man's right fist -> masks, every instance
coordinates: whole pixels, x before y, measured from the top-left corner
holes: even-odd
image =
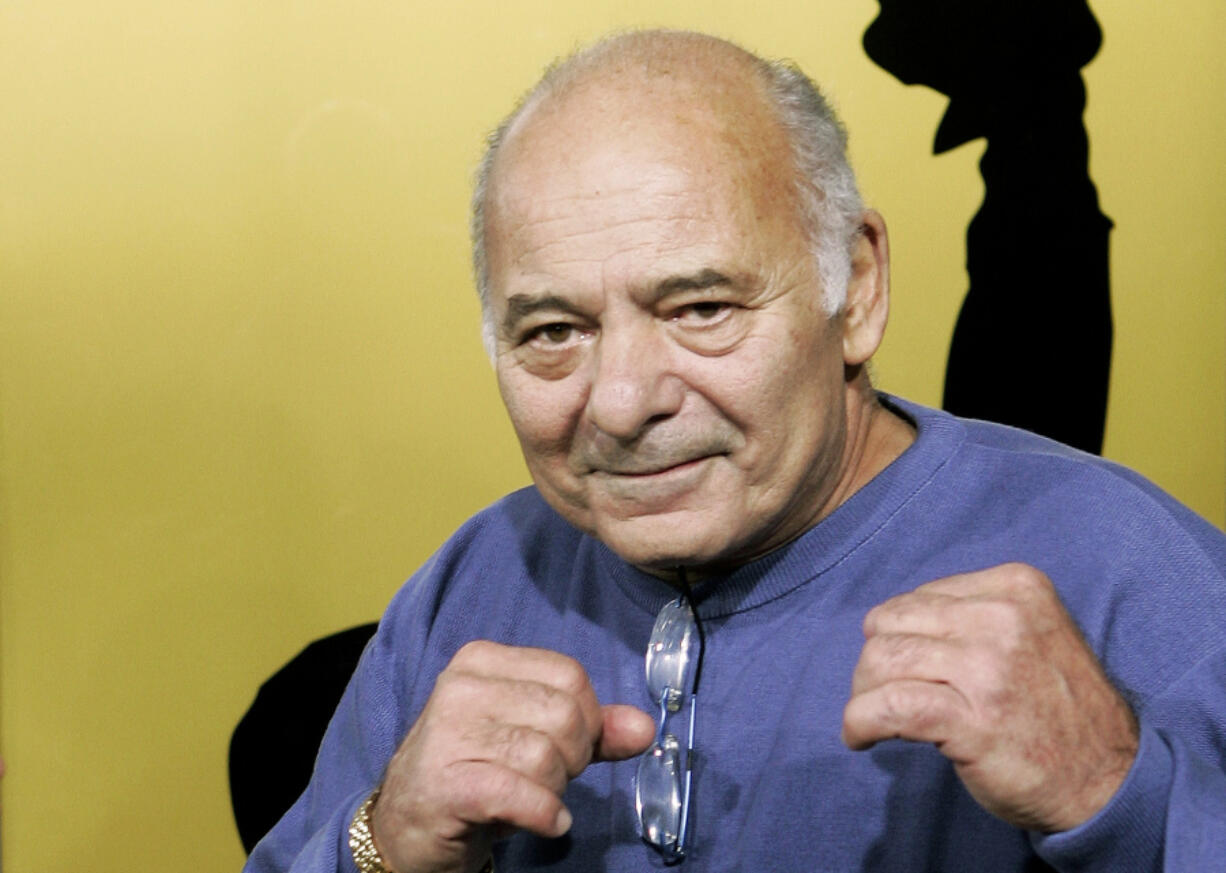
[[[439,676],[427,704],[391,760],[371,819],[375,843],[387,865],[397,873],[463,873],[478,870],[488,857],[492,841],[521,829],[546,837],[559,837],[571,827],[571,816],[560,798],[567,784],[594,761],[620,760],[642,753],[653,740],[655,725],[651,717],[630,705],[600,706],[583,666],[571,658],[553,651],[477,641],[464,646]]]

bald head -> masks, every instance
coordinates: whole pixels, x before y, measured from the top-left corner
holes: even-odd
[[[785,212],[807,239],[820,276],[823,309],[832,314],[841,307],[849,275],[851,247],[856,238],[862,206],[845,153],[845,135],[837,119],[814,85],[794,66],[762,60],[729,42],[693,32],[643,31],[610,37],[553,66],[493,134],[479,169],[473,202],[472,234],[475,275],[485,314],[485,336],[490,345],[488,236],[501,188],[512,176],[520,190],[535,183],[525,172],[554,173],[579,160],[625,160],[633,152],[676,158],[675,165],[684,166],[687,154],[700,152],[692,166],[718,184],[717,176],[743,180],[751,177],[761,197],[786,206]]]

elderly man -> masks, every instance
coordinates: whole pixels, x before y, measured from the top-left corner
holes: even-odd
[[[534,483],[469,521],[398,593],[365,653],[324,741],[310,788],[252,855],[249,870],[327,871],[640,870],[680,863],[696,869],[837,871],[1220,870],[1226,861],[1226,546],[1220,533],[1129,472],[1017,430],[961,420],[873,392],[865,369],[883,334],[888,308],[888,245],[882,217],[861,207],[838,122],[804,75],[704,35],[649,31],[612,38],[555,67],[493,136],[474,200],[474,247],[488,347]]]

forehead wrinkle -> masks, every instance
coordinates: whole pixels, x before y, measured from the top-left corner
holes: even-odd
[[[638,203],[647,200],[665,203],[693,198],[694,192],[689,175],[672,168],[653,167],[621,185],[608,185],[607,173],[602,176],[603,186],[584,189],[578,184],[558,190],[560,175],[554,172],[531,173],[520,165],[507,170],[508,178],[503,182],[492,204],[500,219],[519,217],[518,224],[525,225],[532,224],[545,225],[551,222],[571,220],[577,215],[585,215],[592,205],[628,201]],[[653,183],[650,190],[644,192],[647,183]],[[574,173],[564,171],[570,177]]]
[[[610,219],[604,220],[594,227],[579,229],[568,235],[568,239],[599,235],[631,225],[640,225],[645,221],[669,223],[689,223],[702,220],[706,217],[700,214],[662,215],[653,215],[644,216],[632,216],[621,219]],[[576,221],[576,217],[572,216],[559,216],[527,222],[520,226],[525,229],[536,227],[548,227],[559,223]],[[520,231],[515,236],[523,235]]]
[[[653,215],[604,221],[594,226],[575,229],[565,234],[546,234],[544,240],[533,230],[537,228],[549,228],[560,222],[576,220],[561,217],[521,225],[512,230],[509,247],[514,253],[512,263],[520,269],[537,264],[557,265],[606,261],[641,250],[646,246],[657,252],[671,251],[675,246],[669,241],[672,228],[679,226],[690,227],[709,220],[709,216],[701,213],[683,213],[679,215]],[[658,233],[642,234],[640,238],[617,233],[624,228],[643,228],[647,222],[659,227]],[[596,246],[589,247],[582,244],[588,240],[596,240]],[[591,247],[603,251],[587,251]]]

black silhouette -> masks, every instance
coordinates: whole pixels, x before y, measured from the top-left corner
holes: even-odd
[[[1102,33],[1085,0],[1036,0],[1023,4],[955,0],[880,0],[881,12],[864,34],[864,46],[871,59],[906,84],[926,84],[952,98],[935,136],[934,153],[939,154],[978,137],[988,138],[980,167],[985,185],[985,200],[967,230],[967,263],[970,285],[955,328],[946,373],[944,405],[950,412],[1022,427],[1094,453],[1102,451],[1112,339],[1108,239],[1112,223],[1099,209],[1096,190],[1088,174],[1088,139],[1082,119],[1087,94],[1079,71],[1100,48]]]
[[[378,625],[373,623],[355,627],[313,642],[266,681],[232,735],[229,757],[231,800],[241,841],[248,854],[263,835],[278,821],[307,786],[325,729],[359,660],[360,654]]]

